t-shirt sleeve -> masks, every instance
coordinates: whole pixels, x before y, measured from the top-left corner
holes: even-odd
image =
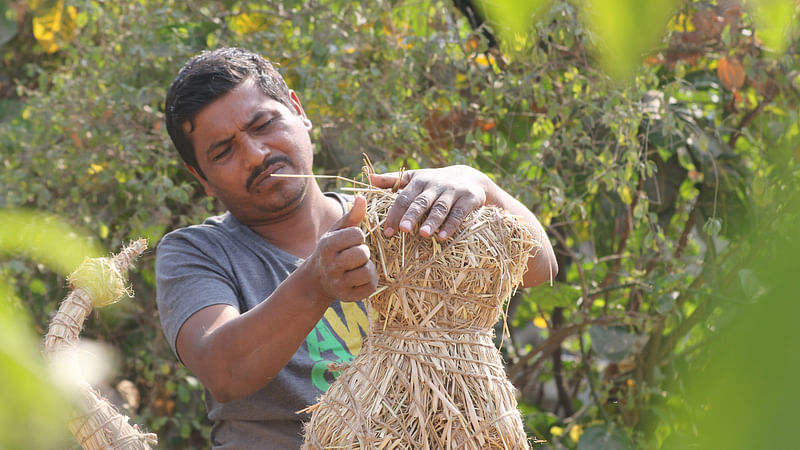
[[[239,310],[236,290],[225,252],[212,241],[203,239],[202,233],[196,231],[194,237],[190,230],[185,229],[166,235],[158,245],[156,255],[156,297],[162,329],[173,351],[180,360],[176,346],[178,332],[188,318],[203,308],[217,304],[228,304]]]

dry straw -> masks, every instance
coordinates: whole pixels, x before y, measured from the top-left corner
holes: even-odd
[[[482,207],[470,214],[454,236],[442,242],[413,233],[399,233],[387,239],[383,233],[383,223],[396,195],[390,191],[368,188],[359,189],[368,200],[367,216],[362,224],[379,278],[379,288],[367,301],[372,323],[359,355],[349,364],[316,405],[309,408],[313,415],[305,428],[304,449],[528,449],[528,441],[511,384],[506,377],[501,356],[494,343],[493,327],[504,313],[503,306],[521,282],[531,251],[538,246],[524,222],[504,211],[493,207]]]
[[[134,260],[147,248],[146,240],[141,239],[131,243],[118,254],[111,258],[86,259],[77,270],[68,277],[72,291],[62,302],[50,326],[44,340],[44,355],[50,361],[76,352],[83,324],[93,307],[102,307],[117,301],[124,295],[130,293],[126,286],[126,273],[133,265]],[[85,382],[80,385],[80,400],[77,411],[69,424],[70,431],[84,450],[144,450],[157,443],[157,435],[150,433],[144,433],[135,425],[130,424],[127,417],[123,415],[106,399]]]

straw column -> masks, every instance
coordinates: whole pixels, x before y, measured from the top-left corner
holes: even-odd
[[[62,302],[45,336],[43,354],[49,360],[64,357],[68,357],[76,351],[83,324],[93,307],[102,307],[113,303],[129,292],[126,286],[126,273],[133,265],[134,260],[147,248],[146,240],[141,239],[131,243],[113,258],[101,258],[87,259],[68,278],[72,290]],[[150,433],[144,433],[135,425],[128,424],[128,418],[117,411],[114,406],[86,382],[81,382],[79,408],[81,412],[76,412],[69,424],[70,430],[84,450],[144,450],[157,443],[157,435]]]

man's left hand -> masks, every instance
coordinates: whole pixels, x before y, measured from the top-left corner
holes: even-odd
[[[479,171],[467,166],[451,166],[438,169],[425,169],[405,171],[401,175],[396,172],[372,175],[370,180],[374,186],[381,188],[397,187],[401,189],[394,203],[388,212],[384,227],[384,233],[388,238],[397,231],[410,232],[418,225],[420,236],[428,237],[435,234],[438,239],[443,240],[451,236],[469,213],[485,204],[487,200],[487,189],[491,183],[488,177]]]

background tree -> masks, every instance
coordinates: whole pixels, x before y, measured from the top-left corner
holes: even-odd
[[[769,302],[781,284],[765,272],[765,258],[778,258],[797,207],[792,206],[800,157],[800,63],[798,59],[797,2],[777,0],[748,6],[731,1],[686,0],[677,2],[587,1],[495,2],[477,31],[451,2],[432,0],[409,2],[282,1],[126,2],[47,0],[26,3],[1,0],[0,35],[3,65],[0,71],[0,208],[35,208],[60,215],[113,251],[131,238],[145,236],[153,246],[167,230],[198,221],[222,208],[191,182],[162,128],[164,91],[184,60],[206,48],[232,44],[253,49],[276,61],[313,122],[317,172],[356,176],[364,152],[380,170],[463,163],[480,168],[536,211],[553,238],[562,270],[553,284],[514,296],[509,309],[510,335],[502,345],[531,432],[555,448],[686,448],[686,443],[702,441],[694,421],[714,417],[716,397],[687,388],[688,374],[711,373],[708,354],[741,325],[737,311]],[[154,301],[153,253],[148,254],[131,279],[138,299],[101,312],[85,334],[113,345],[121,354],[117,380],[132,380],[142,397],[133,419],[158,434],[163,448],[204,447],[208,430],[198,382],[174,358],[160,332]],[[11,254],[0,267],[41,333],[65,290],[63,275]],[[492,51],[484,28],[498,39]]]

